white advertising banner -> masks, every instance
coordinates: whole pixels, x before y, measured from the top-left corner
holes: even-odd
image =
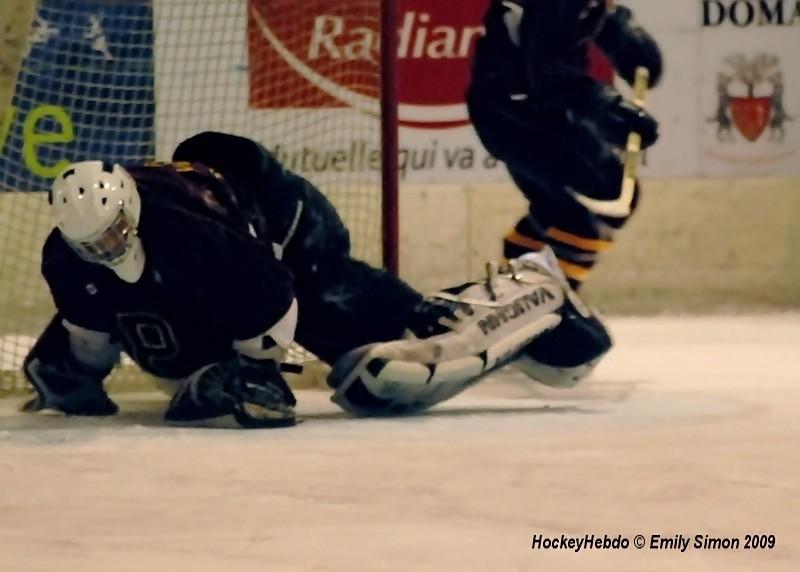
[[[800,3],[796,0],[672,0],[667,3],[648,0],[627,0],[638,18],[660,42],[665,58],[666,72],[663,84],[651,94],[650,107],[661,123],[661,141],[648,155],[646,174],[658,177],[698,177],[785,176],[800,174],[800,135],[795,117],[800,111],[800,73],[796,61],[800,48]]]

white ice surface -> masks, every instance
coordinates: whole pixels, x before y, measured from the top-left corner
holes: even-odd
[[[119,395],[122,415],[103,421],[15,414],[11,401],[0,402],[0,572],[303,571],[491,571],[800,570],[800,315],[749,317],[630,319],[611,321],[618,345],[588,383],[566,392],[545,389],[514,373],[503,373],[422,418],[351,420],[336,412],[322,392],[300,392],[300,409],[309,419],[295,429],[255,432],[161,428],[162,402],[153,396]],[[775,534],[778,547],[767,551],[651,551],[531,551],[533,533],[574,535],[697,534],[743,538],[746,533]]]

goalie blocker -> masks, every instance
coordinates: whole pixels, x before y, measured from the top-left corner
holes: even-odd
[[[458,394],[492,372],[511,363],[538,381],[554,387],[572,387],[589,373],[613,344],[606,328],[570,288],[551,251],[527,254],[499,271],[488,269],[486,280],[442,291],[427,299],[422,306],[438,317],[433,327],[428,316],[411,325],[405,339],[364,346],[346,354],[337,362],[328,378],[329,385],[335,389],[332,400],[344,409],[358,415],[408,414],[423,410]]]

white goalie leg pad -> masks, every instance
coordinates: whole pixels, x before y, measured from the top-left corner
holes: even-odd
[[[516,359],[520,351],[539,335],[557,326],[561,320],[560,310],[565,301],[565,291],[560,281],[540,266],[523,262],[512,270],[491,276],[487,282],[468,285],[457,294],[442,291],[433,297],[455,302],[461,309],[456,312],[457,320],[448,322],[449,331],[429,338],[411,338],[365,346],[347,354],[336,364],[329,378],[329,384],[336,389],[332,400],[349,412],[362,415],[409,413],[430,407],[459,393],[489,373]]]

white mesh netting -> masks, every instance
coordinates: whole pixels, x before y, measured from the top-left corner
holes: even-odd
[[[18,371],[26,351],[52,315],[53,308],[39,270],[41,245],[51,227],[45,193],[50,179],[69,161],[91,158],[128,162],[154,158],[168,159],[177,142],[201,130],[215,129],[252,137],[276,153],[286,165],[314,182],[331,198],[351,230],[356,255],[376,264],[381,262],[381,231],[379,86],[380,74],[379,56],[380,0],[325,0],[299,3],[285,0],[42,0],[24,43],[5,42],[1,59],[13,59],[15,49],[24,58],[9,107],[0,92],[0,367],[0,392],[23,387]],[[125,367],[115,378],[132,375]]]

